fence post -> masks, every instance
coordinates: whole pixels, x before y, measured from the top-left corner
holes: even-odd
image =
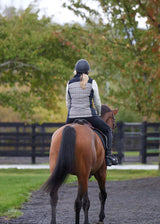
[[[118,142],[117,148],[118,154],[118,158],[119,164],[122,164],[122,160],[124,156],[123,152],[124,144],[124,123],[122,122],[118,122],[117,125]]]
[[[32,164],[35,164],[36,162],[36,155],[35,142],[36,135],[35,130],[36,127],[35,124],[32,124],[31,128],[32,126]]]
[[[15,147],[16,151],[17,156],[19,154],[18,150],[19,152],[19,126],[17,124],[16,129],[16,149]]]
[[[147,138],[146,140],[147,134],[147,122],[146,121],[142,123],[142,127],[141,132],[142,136],[141,145],[141,162],[144,164],[146,164],[147,160]]]
[[[160,139],[159,141],[159,152],[158,163],[159,173],[160,171]]]
[[[42,155],[44,155],[45,151],[45,137],[44,133],[46,133],[45,130],[45,126],[41,126],[40,130],[40,134],[41,132],[43,134],[41,138],[41,142],[42,140],[41,145],[42,145],[41,150]]]

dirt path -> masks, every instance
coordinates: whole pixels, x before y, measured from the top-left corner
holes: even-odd
[[[115,181],[107,182],[107,187],[108,197],[106,207],[106,217],[103,224],[160,224],[160,177],[152,178],[135,180],[123,181]],[[50,212],[51,212],[49,201],[49,197],[45,192],[37,191],[33,192],[32,196],[29,202],[24,205],[22,211],[24,213],[21,217],[7,221],[0,219],[0,224],[49,224],[51,216]],[[74,224],[74,201],[76,196],[77,188],[77,183],[70,185],[65,185],[60,188],[59,195],[59,200],[57,210],[57,224]],[[99,209],[100,205],[99,203],[98,194],[99,190],[96,182],[89,182],[89,196],[91,203],[89,214],[89,219],[91,224],[95,224],[98,220]],[[83,223],[83,212],[81,212],[81,223]]]

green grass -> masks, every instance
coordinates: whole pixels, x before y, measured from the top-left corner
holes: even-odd
[[[145,178],[154,177],[160,176],[160,172],[157,170],[108,170],[107,175],[107,180],[110,181],[119,181],[135,179]]]
[[[124,152],[125,156],[130,156],[128,157],[132,156],[130,157],[135,156],[139,156],[140,152],[139,154],[139,151],[128,151]]]
[[[6,170],[0,170],[0,216],[4,215],[4,213],[6,213],[5,215],[9,215],[10,217],[14,217],[18,216],[17,211],[20,208],[21,204],[28,200],[31,194],[30,192],[39,188],[40,185],[46,180],[49,175],[49,171],[47,170],[25,170],[10,169]]]
[[[137,156],[137,158],[140,154],[140,152],[138,151],[127,151],[123,153],[125,154],[124,155],[128,157]],[[159,149],[147,149],[147,153],[159,153],[160,151]]]
[[[11,169],[3,170],[4,169],[0,170],[0,216],[6,216],[10,218],[17,217],[21,215],[20,209],[22,204],[28,200],[31,195],[31,191],[33,191],[39,189],[41,185],[45,182],[49,175],[49,170],[25,170]],[[110,181],[119,181],[131,179],[143,178],[160,176],[159,172],[155,170],[109,170],[107,173],[107,180]],[[76,177],[71,175],[67,180],[66,182],[69,183],[74,182],[78,179]],[[95,180],[93,177],[89,180]]]

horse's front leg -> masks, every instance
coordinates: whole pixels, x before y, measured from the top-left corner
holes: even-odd
[[[56,209],[58,198],[58,191],[53,191],[55,192],[51,192],[50,195],[50,200],[52,212],[51,224],[56,224]]]
[[[100,190],[99,196],[101,204],[100,212],[99,217],[99,221],[102,222],[103,222],[103,221],[105,217],[105,211],[104,213],[105,207],[105,203],[107,196],[107,195],[106,191]]]
[[[95,178],[97,179],[100,190],[99,196],[101,204],[101,206],[99,216],[99,221],[102,222],[103,222],[103,221],[105,217],[105,211],[104,213],[105,207],[105,202],[107,198],[107,194],[105,186],[106,178],[106,169],[104,168],[105,169],[101,169],[95,174]]]
[[[88,216],[88,211],[90,206],[90,202],[88,197],[88,193],[87,191],[83,198],[83,203],[84,217],[84,224],[88,224],[89,223]]]

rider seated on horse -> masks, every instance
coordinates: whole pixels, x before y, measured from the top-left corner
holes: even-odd
[[[74,122],[75,119],[84,119],[91,123],[93,127],[97,128],[101,131],[106,135],[108,139],[107,144],[105,147],[105,158],[106,164],[107,166],[116,165],[118,164],[118,160],[115,156],[111,154],[112,140],[112,133],[111,129],[105,121],[104,121],[100,118],[101,114],[101,103],[98,88],[96,81],[92,79],[88,76],[90,68],[90,67],[89,63],[85,60],[84,59],[80,59],[75,65],[75,69],[76,73],[74,77],[67,83],[66,92],[66,103],[68,111],[68,114],[66,123],[68,124]],[[95,109],[93,106],[93,101],[94,103]]]

